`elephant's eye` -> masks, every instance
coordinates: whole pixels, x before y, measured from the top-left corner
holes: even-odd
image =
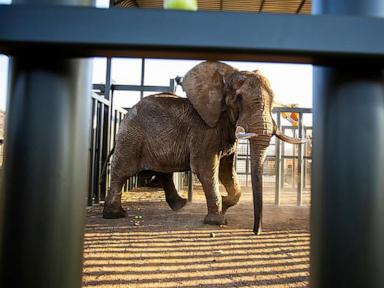
[[[240,102],[238,103],[242,103],[243,99],[242,94],[237,94],[237,100]]]

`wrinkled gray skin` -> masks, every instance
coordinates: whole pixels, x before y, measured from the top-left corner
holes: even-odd
[[[262,208],[262,166],[270,140],[273,134],[281,138],[276,132],[271,113],[273,98],[273,93],[266,78],[259,72],[240,72],[228,65],[217,62],[204,62],[193,68],[184,78],[182,85],[187,94],[188,99],[171,94],[159,94],[146,97],[133,107],[123,120],[118,132],[114,155],[111,165],[111,187],[105,202],[103,214],[103,218],[115,218],[124,217],[126,213],[121,206],[121,189],[127,178],[141,171],[152,171],[156,172],[164,189],[167,203],[175,211],[186,205],[186,200],[180,197],[175,188],[172,178],[172,173],[191,169],[198,177],[202,185],[206,197],[208,212],[203,223],[219,225],[227,223],[223,213],[238,202],[241,194],[234,165],[237,141],[236,136],[236,128],[240,126],[245,132],[254,133],[250,140],[252,179],[255,213],[254,233],[260,232]],[[219,191],[219,180],[225,186],[228,196],[221,196]],[[288,141],[292,140],[285,136],[281,139]]]

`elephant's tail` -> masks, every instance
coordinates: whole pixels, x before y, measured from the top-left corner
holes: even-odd
[[[107,168],[108,163],[110,159],[110,158],[114,152],[115,148],[114,146],[110,151],[103,165],[102,170],[99,177],[99,184],[100,186],[103,181],[104,176],[105,178],[105,175]]]

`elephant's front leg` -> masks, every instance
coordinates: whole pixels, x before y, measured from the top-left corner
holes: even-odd
[[[241,191],[240,186],[238,183],[237,174],[235,168],[234,161],[236,154],[234,153],[221,159],[220,162],[219,177],[221,182],[225,187],[227,192],[227,196],[222,196],[222,214],[224,214],[228,208],[237,204],[239,200],[241,195]]]
[[[223,225],[227,223],[226,219],[222,214],[222,200],[221,195],[219,191],[219,181],[218,177],[219,171],[219,159],[216,155],[209,159],[205,159],[199,163],[193,168],[193,171],[196,171],[199,179],[202,185],[205,195],[207,203],[208,213],[204,220],[204,224],[219,225]]]

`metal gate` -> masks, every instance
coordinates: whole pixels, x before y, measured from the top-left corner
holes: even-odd
[[[143,98],[143,92],[175,92],[175,80],[171,78],[169,86],[123,85],[111,84],[107,90],[108,85],[98,84],[93,85],[92,101],[91,128],[91,137],[89,150],[90,156],[89,185],[88,198],[87,202],[89,206],[105,200],[106,194],[109,187],[110,175],[109,163],[106,164],[106,172],[102,175],[103,166],[106,162],[110,150],[114,147],[116,135],[118,131],[120,123],[127,111],[126,109],[118,108],[113,108],[113,97],[114,91],[137,91],[141,92],[141,98]],[[124,191],[130,190],[137,186],[138,182],[138,176],[136,175],[129,178],[123,187]],[[107,65],[107,72],[111,67]]]

